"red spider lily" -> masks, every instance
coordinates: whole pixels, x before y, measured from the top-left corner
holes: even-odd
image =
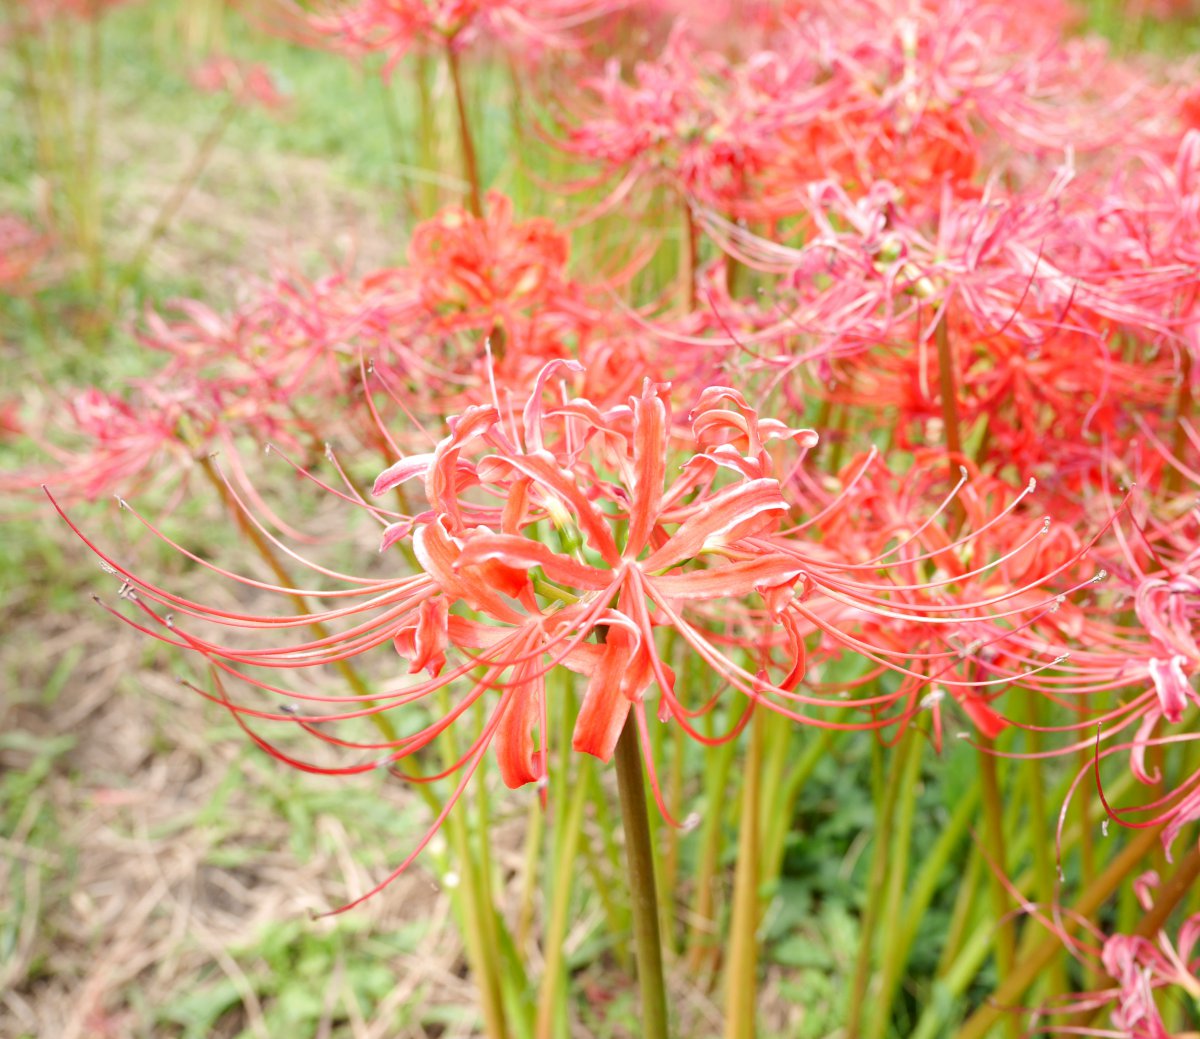
[[[748,193],[748,176],[762,161],[782,118],[770,108],[769,99],[788,89],[787,69],[776,55],[765,55],[751,64],[736,65],[716,53],[698,51],[687,32],[674,31],[658,62],[641,62],[634,69],[634,83],[625,83],[615,62],[608,63],[603,75],[585,82],[591,96],[586,110],[574,118],[557,144],[569,153],[602,165],[606,174],[623,176],[607,204],[613,205],[627,195],[637,181],[646,176],[663,181],[684,193],[727,210]],[[793,90],[787,99],[790,118],[823,102],[824,91],[817,89],[804,96]]]
[[[1141,417],[1164,407],[1177,382],[1172,354],[1152,346],[1110,345],[1116,329],[1143,343],[1177,339],[1191,324],[1184,264],[1151,264],[1114,274],[1111,262],[1075,245],[1082,230],[1063,203],[1085,204],[1091,193],[1072,196],[1067,178],[1040,195],[990,194],[966,200],[945,191],[933,224],[898,206],[887,184],[856,200],[831,182],[812,190],[809,212],[815,232],[800,250],[768,242],[710,212],[703,214],[704,225],[737,260],[769,271],[786,272],[797,301],[790,315],[805,339],[784,341],[790,350],[802,346],[790,365],[786,356],[772,360],[773,367],[809,374],[809,358],[824,350],[826,364],[816,391],[845,405],[893,406],[899,417],[891,426],[899,444],[920,444],[930,435],[929,424],[944,418],[936,336],[945,335],[953,364],[958,413],[966,429],[986,420],[988,439],[1000,449],[996,455],[1040,476],[1049,475],[1050,452],[1128,439]],[[1079,364],[1081,349],[1091,353],[1089,364]]]
[[[56,405],[58,430],[51,436],[40,433],[34,438],[55,461],[55,466],[7,475],[3,482],[8,488],[35,487],[49,481],[66,494],[92,500],[161,477],[165,474],[190,468],[196,453],[187,443],[183,430],[188,429],[203,444],[211,433],[211,414],[205,401],[148,382],[141,385],[135,397],[125,399],[94,388],[82,391]],[[59,446],[63,439],[71,446]]]
[[[404,457],[379,475],[376,496],[420,480],[428,508],[411,516],[370,507],[382,523],[384,549],[406,539],[423,573],[364,579],[307,564],[342,587],[298,592],[331,605],[320,612],[285,618],[211,608],[146,581],[110,556],[100,556],[123,580],[122,592],[140,611],[129,622],[173,645],[200,653],[219,674],[315,706],[323,714],[256,706],[218,695],[262,748],[296,767],[342,774],[400,765],[491,693],[498,694],[482,732],[460,761],[458,795],[493,742],[503,780],[512,787],[541,780],[548,768],[547,675],[560,665],[588,679],[572,737],[574,749],[608,760],[628,715],[635,717],[652,775],[646,706],[650,688],[657,687],[658,715],[705,743],[737,735],[756,703],[811,725],[878,730],[906,720],[919,704],[890,718],[884,708],[935,682],[966,700],[1021,675],[993,647],[1053,602],[1035,594],[1026,572],[1012,571],[1020,587],[981,586],[977,598],[953,596],[949,586],[1014,563],[1013,551],[950,577],[916,578],[923,560],[950,560],[972,537],[917,542],[911,533],[864,560],[820,541],[821,524],[840,507],[835,499],[804,523],[788,523],[794,506],[785,495],[816,436],[760,415],[733,389],[712,387],[702,393],[685,424],[674,419],[666,387],[649,385],[625,404],[605,409],[563,394],[547,399],[555,379],[581,370],[577,363],[548,364],[522,409],[500,399],[466,408],[432,453]],[[390,642],[421,678],[373,693],[371,702],[282,689],[258,676],[263,668],[290,671],[347,660]],[[803,692],[809,641],[816,638],[825,657],[848,649],[914,680],[899,694],[856,695],[845,687]],[[447,686],[461,687],[448,714],[401,738],[365,742],[334,733],[334,725],[419,702]],[[356,762],[335,768],[302,761],[251,729],[249,719],[298,725],[327,743],[356,752]],[[197,622],[279,635],[318,623],[329,633],[306,643],[247,648],[200,634]],[[670,633],[714,673],[711,688],[678,690],[662,634]],[[745,697],[726,732],[712,737],[697,729],[695,719],[713,710],[728,686]],[[873,643],[875,625],[890,623],[939,632],[906,646]],[[297,590],[225,574],[254,588],[292,595]],[[873,712],[869,720],[828,718],[830,709]],[[1035,671],[1056,661],[1051,656],[1023,665]],[[955,644],[955,633],[970,630],[972,645]],[[1054,568],[1040,567],[1036,579],[1056,577]],[[276,546],[298,562],[304,560],[276,540]]]
[[[191,73],[191,80],[198,89],[208,93],[226,93],[242,104],[255,104],[270,110],[283,109],[288,103],[288,98],[279,90],[269,69],[265,65],[241,62],[227,56],[213,56]]]
[[[1095,50],[1062,40],[1063,16],[1027,21],[998,6],[973,0],[921,3],[864,0],[852,4],[801,4],[762,48],[736,64],[718,52],[698,49],[683,19],[656,61],[637,63],[628,83],[615,62],[587,82],[593,100],[573,115],[559,143],[566,151],[602,165],[605,176],[622,176],[607,204],[623,200],[638,179],[649,175],[728,215],[770,221],[804,212],[810,184],[833,177],[854,197],[888,182],[897,198],[918,206],[936,205],[944,187],[969,196],[979,191],[971,182],[985,157],[1054,149],[1092,152],[1121,139],[1128,145],[1171,137],[1170,120],[1155,117],[1166,94],[1131,75],[1115,76],[1112,62],[1099,61]],[[1013,175],[1024,175],[1024,165],[1013,158]]]
[[[1049,1025],[1037,1030],[1046,1034],[1084,1034],[1125,1039],[1189,1039],[1197,1033],[1172,1033],[1166,1028],[1157,1000],[1166,992],[1189,1001],[1200,1013],[1200,913],[1182,920],[1174,943],[1163,930],[1150,938],[1135,934],[1104,934],[1088,920],[1075,919],[1088,933],[1084,939],[1073,937],[1055,920],[1044,918],[1046,924],[1061,935],[1070,952],[1094,970],[1110,976],[1113,986],[1077,994],[1040,1012],[1049,1015],[1089,1013],[1108,1009],[1111,1028],[1089,1027],[1084,1031],[1076,1027]],[[1152,871],[1137,878],[1132,887],[1147,913],[1154,907],[1151,892],[1159,883],[1158,874]]]
[[[1053,645],[1064,645],[1079,628],[1078,611],[1066,596],[1096,582],[1095,569],[1084,564],[1085,550],[1070,527],[1027,512],[1026,503],[1037,487],[1032,480],[1019,494],[1001,482],[965,468],[952,494],[971,534],[956,540],[946,528],[930,520],[914,525],[912,517],[923,502],[934,499],[945,480],[945,454],[923,450],[903,477],[890,473],[871,458],[852,460],[842,474],[847,489],[832,503],[821,525],[826,538],[839,543],[858,540],[857,558],[866,561],[884,554],[898,531],[907,531],[904,540],[890,552],[888,575],[897,587],[920,591],[908,600],[912,610],[942,610],[950,622],[934,628],[920,612],[905,621],[889,613],[861,621],[864,640],[899,653],[918,645],[942,647],[944,654],[919,655],[911,661],[892,709],[907,717],[921,708],[932,709],[934,745],[940,748],[943,734],[942,702],[947,691],[979,734],[994,740],[1011,722],[993,706],[1001,691],[968,680],[984,673],[1036,681],[1030,673]],[[999,629],[962,610],[963,603],[985,602],[1000,592],[1013,625]],[[861,680],[865,685],[885,669],[878,665]],[[1048,596],[1044,588],[1055,584],[1064,590],[1059,597]],[[864,529],[874,534],[862,540]]]

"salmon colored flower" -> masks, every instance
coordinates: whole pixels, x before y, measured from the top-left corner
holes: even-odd
[[[858,695],[844,687],[804,691],[810,644],[856,653],[927,685],[934,680],[965,696],[1013,680],[1013,670],[982,651],[1018,627],[1011,618],[1047,604],[1010,598],[1031,588],[996,588],[975,599],[929,598],[950,581],[914,581],[887,551],[864,560],[820,541],[819,526],[830,510],[796,523],[793,480],[817,436],[758,414],[734,388],[709,387],[685,417],[674,415],[667,386],[648,384],[625,404],[603,408],[568,393],[569,382],[584,375],[578,363],[557,361],[546,366],[520,409],[500,398],[466,408],[432,452],[402,457],[379,476],[372,490],[378,499],[410,484],[420,487],[425,507],[409,515],[373,507],[389,559],[398,542],[407,542],[421,572],[396,577],[358,578],[312,566],[343,583],[337,590],[301,589],[329,608],[296,618],[216,610],[147,581],[109,555],[102,556],[139,612],[129,622],[205,659],[223,679],[219,694],[261,747],[287,763],[319,771],[360,772],[383,765],[397,768],[476,704],[487,705],[487,722],[460,762],[459,791],[492,746],[504,782],[514,787],[542,780],[550,764],[547,675],[560,666],[583,676],[585,682],[572,748],[607,760],[628,717],[635,720],[653,777],[647,705],[655,701],[657,718],[708,744],[735,737],[758,704],[807,724],[876,730],[898,724],[882,709],[911,692]],[[388,644],[406,660],[412,679],[372,693],[372,703],[282,688],[263,678],[263,668],[286,672],[343,661]],[[448,713],[406,736],[382,742],[335,735],[336,725],[422,701],[447,686],[457,691]],[[337,770],[299,759],[249,728],[251,720],[304,726],[305,731],[359,757]],[[905,647],[873,641],[872,624],[890,620],[930,631],[971,629],[979,645],[965,648],[931,635]],[[677,688],[667,631],[712,673],[702,688]],[[303,713],[236,701],[222,690],[233,679],[270,696],[285,695],[317,710]],[[695,723],[718,703],[725,688],[743,702],[725,733],[710,734]],[[251,649],[204,633],[212,625],[272,633],[267,645]],[[330,634],[298,645],[282,638],[316,622]],[[951,540],[917,553],[919,559],[947,558],[962,545]],[[950,674],[964,658],[979,661],[972,673]],[[241,578],[252,587],[291,594],[286,588]],[[831,721],[822,711],[833,708],[850,718]]]

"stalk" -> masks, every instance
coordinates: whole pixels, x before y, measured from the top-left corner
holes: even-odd
[[[860,943],[851,985],[846,1027],[844,1033],[845,1039],[859,1039],[868,986],[875,934],[882,906],[882,898],[888,871],[888,860],[891,843],[895,808],[913,738],[907,731],[901,737],[894,750],[887,781],[883,789],[866,903],[863,916]]]
[[[707,756],[706,767],[705,800],[708,810],[704,813],[700,837],[700,855],[695,881],[695,900],[689,915],[691,922],[687,945],[686,967],[691,974],[698,974],[707,966],[711,968],[716,951],[717,935],[715,894],[720,863],[723,832],[720,806],[722,796],[727,787],[732,766],[734,745],[730,742],[718,748],[716,753]]]
[[[780,792],[777,798],[768,795],[764,798],[762,872],[764,883],[770,883],[777,878],[782,867],[786,840],[797,799],[814,770],[827,753],[837,732],[831,729],[824,729],[810,741],[799,759],[778,785]]]
[[[641,1034],[644,1039],[668,1039],[668,1021],[652,849],[638,729],[631,712],[618,741],[615,756],[618,790],[626,842],[626,856],[633,916],[638,980],[641,996]]]
[[[1191,382],[1191,375],[1194,362],[1190,351],[1184,346],[1180,367],[1180,383],[1176,400],[1175,411],[1176,428],[1172,445],[1172,452],[1176,458],[1183,458],[1186,450],[1187,438],[1182,421],[1190,415],[1192,405]],[[1170,494],[1176,494],[1182,489],[1183,477],[1181,472],[1173,466],[1169,466],[1164,478],[1164,489]]]
[[[537,864],[545,828],[545,814],[539,800],[535,798],[531,802],[525,830],[525,847],[521,875],[521,894],[518,906],[514,931],[515,946],[520,954],[527,949],[531,934],[536,886],[538,873]]]
[[[464,921],[462,931],[469,967],[479,988],[487,1039],[509,1039],[503,987],[497,965],[499,950],[496,944],[488,939],[489,932],[495,933],[494,923],[489,929],[485,916],[496,911],[492,902],[484,898],[480,885],[479,868],[472,853],[467,825],[459,812],[451,812],[445,820],[459,873]],[[455,731],[452,725],[445,733],[441,742],[443,760],[448,766],[459,758],[459,749]],[[439,692],[439,701],[448,708],[448,692],[444,689]]]
[[[682,204],[682,236],[679,267],[679,294],[683,312],[688,312],[695,308],[696,296],[696,286],[699,263],[699,238],[698,231],[687,196],[681,192],[680,196]]]
[[[957,396],[957,382],[953,356],[950,346],[948,328],[948,308],[945,308],[935,330],[935,340],[938,358],[939,384],[947,451],[951,456],[962,456],[962,445]],[[950,458],[950,476],[952,483],[958,480],[958,461]]]
[[[1022,763],[1029,799],[1029,833],[1040,833],[1047,824],[1048,817],[1042,761],[1032,756]],[[1037,898],[1044,905],[1053,904],[1056,892],[1056,874],[1053,848],[1050,842],[1036,839],[1032,841]],[[1042,707],[1039,698],[1035,696],[1029,699],[1027,705],[1030,728],[1025,735],[1028,751],[1033,755],[1041,751],[1042,739],[1036,727],[1040,724]],[[1068,983],[1061,960],[1056,960],[1046,974],[1043,994],[1049,998],[1068,991]]]
[[[676,937],[672,928],[674,899],[677,888],[681,834],[676,827],[668,827],[665,834],[666,848],[663,858],[662,883],[662,923],[666,947],[672,956],[677,952]],[[680,818],[683,798],[684,766],[686,739],[682,726],[674,726],[671,735],[672,751],[666,791],[668,807],[675,818]]]
[[[988,753],[992,746],[992,740],[980,735],[978,757],[984,814],[984,826],[993,868],[988,870],[988,875],[994,921],[993,946],[999,983],[1003,985],[1005,981],[1013,972],[1016,946],[1015,926],[1009,915],[1011,903],[1003,881],[996,871],[1004,871],[1007,867],[1006,843],[1004,829],[1004,810],[995,757]],[[1015,1039],[1020,1035],[1019,1022],[1010,1016],[1007,1020],[1010,1035]]]
[[[1195,883],[1200,874],[1200,846],[1193,846],[1174,874],[1157,890],[1153,906],[1140,922],[1134,932],[1138,936],[1152,940],[1166,923],[1171,913],[1184,897],[1194,890]]]
[[[935,975],[938,980],[943,982],[960,961],[963,947],[968,938],[968,931],[984,859],[977,845],[972,844],[965,875],[959,885],[949,925]]]
[[[726,969],[725,1039],[754,1039],[756,1032],[756,1009],[759,909],[760,799],[766,717],[762,710],[756,709],[751,724],[751,738],[742,783],[738,850],[736,863],[729,958]]]
[[[901,919],[903,893],[906,886],[916,799],[916,790],[920,769],[920,745],[908,752],[902,777],[897,826],[889,853],[890,865],[886,894],[886,919],[895,923]],[[893,938],[884,942],[878,995],[874,1002],[876,1010],[867,1033],[870,1039],[883,1039],[888,1027],[889,1012],[907,957],[907,951],[902,942]],[[908,738],[910,743],[916,740],[916,736]]]
[[[589,786],[582,776],[577,776],[556,842],[556,860],[550,911],[544,938],[545,960],[544,971],[539,990],[535,1039],[552,1039],[555,1023],[561,1011],[561,996],[565,988],[565,965],[564,944],[569,923],[569,906],[578,856],[584,808]]]
[[[483,216],[482,197],[476,152],[468,118],[458,55],[454,48],[452,40],[448,40],[445,49],[447,64],[453,89],[460,139],[464,176],[467,182],[469,191],[468,200],[470,210],[475,217]]]
[[[909,886],[909,897],[904,911],[900,932],[898,956],[906,963],[913,947],[920,922],[938,887],[938,883],[950,862],[951,857],[966,834],[970,823],[978,809],[978,786],[974,785],[962,796],[931,850]],[[974,887],[968,874],[967,886]]]

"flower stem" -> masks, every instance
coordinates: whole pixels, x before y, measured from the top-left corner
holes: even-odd
[[[1001,986],[1013,972],[1015,956],[1015,928],[1010,916],[1011,903],[1004,883],[994,870],[1006,871],[1008,859],[1004,829],[1004,810],[996,759],[991,753],[992,740],[980,735],[978,758],[987,849],[994,866],[989,872],[993,915],[995,923],[994,938],[994,952],[998,979]],[[1021,1033],[1016,1017],[1008,1017],[1010,1032],[1014,1039]]]
[[[642,999],[641,1012],[641,1035],[646,1039],[668,1039],[666,998],[650,830],[637,725],[632,712],[625,724],[617,744],[615,758],[619,798],[626,841],[626,855],[633,914],[638,980]]]
[[[448,41],[446,47],[446,58],[454,95],[459,131],[464,175],[469,187],[469,208],[474,216],[481,217],[483,213],[481,188],[475,147],[468,118],[458,56],[452,41]]]
[[[940,394],[947,451],[950,456],[961,456],[962,446],[958,405],[957,381],[952,350],[950,345],[948,327],[948,312],[944,311],[935,329],[935,338],[938,360]],[[958,476],[958,460],[950,458],[951,480],[956,480]]]
[[[862,1015],[865,1007],[875,935],[884,897],[896,804],[913,739],[912,735],[907,732],[902,734],[893,751],[888,778],[884,786],[878,815],[867,900],[862,919],[860,944],[852,979],[850,1000],[844,1036],[848,1039],[858,1039],[862,1032]]]
[[[744,767],[729,956],[726,973],[725,1039],[755,1039],[756,1027],[760,860],[760,799],[766,717],[763,710],[756,710],[751,725],[750,747]]]

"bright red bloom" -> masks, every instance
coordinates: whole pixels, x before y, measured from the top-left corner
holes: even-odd
[[[333,608],[309,616],[282,618],[216,610],[160,588],[105,555],[144,618],[130,621],[174,645],[199,652],[218,672],[266,692],[330,708],[319,715],[251,705],[219,695],[263,748],[287,763],[322,771],[352,772],[399,765],[491,693],[497,694],[482,733],[460,761],[459,792],[493,743],[503,781],[514,787],[542,779],[548,767],[546,674],[561,665],[587,678],[574,730],[573,748],[607,760],[630,714],[648,751],[646,702],[655,686],[658,718],[707,743],[735,737],[757,704],[808,724],[878,730],[904,722],[921,704],[889,717],[885,708],[935,682],[966,698],[1015,676],[991,646],[1020,627],[1012,618],[1047,608],[1026,587],[989,589],[977,601],[944,593],[953,579],[928,580],[890,558],[900,552],[912,562],[951,558],[964,542],[918,543],[911,538],[865,559],[820,542],[820,526],[834,510],[826,507],[806,522],[789,525],[795,476],[816,436],[759,415],[736,390],[710,386],[682,422],[673,415],[666,387],[649,385],[625,404],[605,409],[568,395],[559,378],[581,373],[573,361],[548,364],[520,412],[502,401],[467,407],[432,453],[403,457],[378,477],[376,496],[419,480],[428,507],[412,516],[372,509],[385,527],[383,547],[408,539],[422,573],[376,579],[342,576],[337,590],[301,589],[303,595],[330,600]],[[262,668],[293,670],[344,660],[389,643],[408,660],[410,673],[430,676],[372,693],[373,707],[348,698],[286,691],[258,677]],[[900,693],[848,696],[846,686],[803,692],[809,641],[827,656],[846,649],[915,679]],[[461,687],[448,714],[407,736],[380,743],[337,736],[333,725],[416,702],[447,686]],[[300,725],[323,740],[370,756],[337,770],[301,761],[249,729],[248,719]],[[199,634],[195,621],[283,634],[319,622],[331,633],[307,643],[247,649]],[[679,689],[659,632],[670,630],[717,678],[707,689]],[[707,736],[694,722],[713,709],[726,686],[743,694],[744,707],[725,734]],[[947,633],[905,645],[873,643],[875,624],[890,622]],[[870,719],[833,720],[826,710],[873,712]],[[969,630],[976,642],[964,647],[949,634]],[[291,595],[291,590],[242,579],[253,586]],[[976,570],[989,573],[1006,560],[988,560]],[[966,660],[974,670],[953,673]]]

